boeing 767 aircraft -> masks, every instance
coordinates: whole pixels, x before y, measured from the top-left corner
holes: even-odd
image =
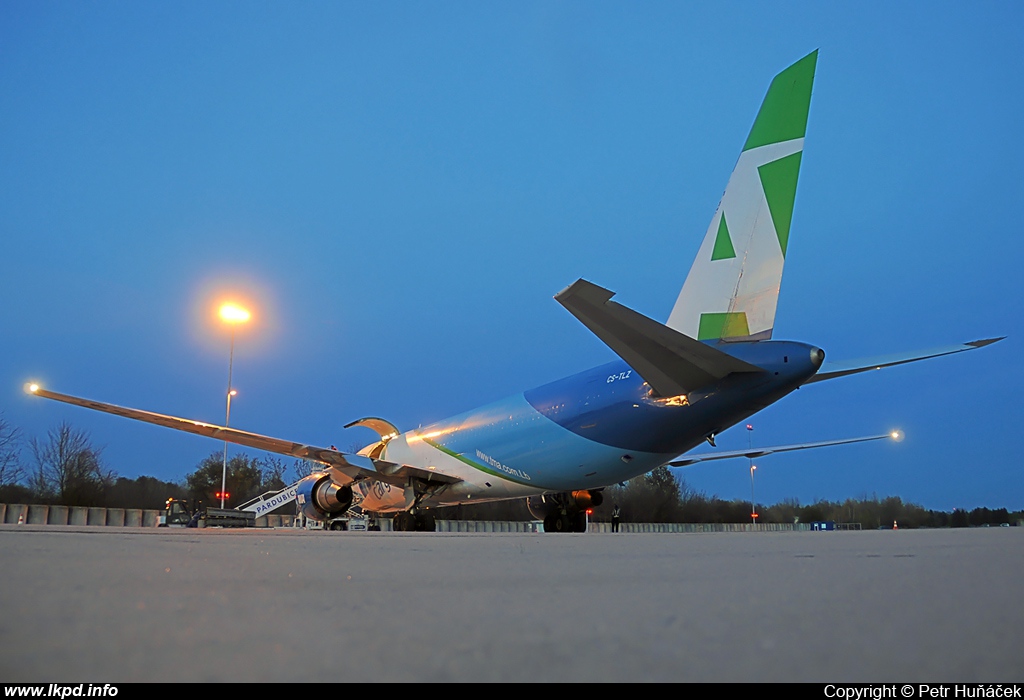
[[[380,440],[353,454],[191,420],[87,400],[28,385],[31,394],[317,463],[324,468],[299,482],[296,499],[302,514],[319,521],[347,510],[356,500],[367,513],[395,513],[395,530],[435,530],[431,507],[526,497],[534,513],[543,518],[546,531],[580,531],[586,527],[585,509],[601,501],[602,489],[664,465],[681,466],[706,461],[883,438],[889,435],[730,452],[685,454],[705,441],[713,445],[715,436],[808,383],[983,347],[997,338],[912,353],[839,363],[825,362],[825,351],[811,344],[771,339],[789,237],[817,56],[816,50],[779,73],[772,81],[667,323],[661,323],[612,301],[612,292],[580,278],[554,298],[603,341],[620,359],[423,428],[403,432],[384,419],[371,417],[349,423],[377,431]]]

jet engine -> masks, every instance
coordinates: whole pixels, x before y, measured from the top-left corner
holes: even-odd
[[[328,474],[313,474],[299,481],[296,493],[296,499],[300,513],[310,520],[322,521],[330,516],[344,513],[351,505],[353,498],[353,492],[350,485],[340,485],[334,482]]]
[[[576,506],[582,510],[599,506],[603,503],[603,495],[600,491],[586,490],[579,490],[571,492],[571,497]]]

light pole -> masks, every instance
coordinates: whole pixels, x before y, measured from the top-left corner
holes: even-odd
[[[756,527],[757,517],[754,493],[754,473],[756,469],[756,465],[753,464],[752,457],[749,458],[750,465],[749,469],[750,473],[751,487],[751,511],[752,525]],[[748,432],[748,450],[752,452],[752,436],[753,426],[750,424],[746,424],[746,428]]]
[[[235,334],[235,329],[238,324],[247,322],[251,316],[247,310],[233,303],[227,303],[221,306],[219,313],[222,320],[230,326],[230,333],[229,369],[226,402],[226,410],[225,427],[229,427],[231,401],[232,397],[238,393],[232,388],[233,354]],[[220,493],[220,508],[225,508],[226,474],[228,441],[224,441],[222,476],[222,485]]]
[[[754,495],[754,473],[756,469],[756,465],[751,464],[750,468],[751,490],[752,524],[756,526],[756,521],[757,517]]]

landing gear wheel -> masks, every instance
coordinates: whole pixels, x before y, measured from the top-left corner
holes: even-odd
[[[338,521],[340,522],[334,522],[330,523],[329,529],[332,531],[343,531],[347,529],[345,523]]]
[[[427,513],[420,513],[415,516],[415,527],[416,531],[433,532],[436,530],[436,522],[433,514]]]
[[[414,531],[416,528],[415,516],[411,513],[406,511],[396,514],[393,523],[393,527],[394,531],[403,532]]]
[[[587,532],[588,528],[587,515],[585,511],[582,511],[572,516],[572,532],[583,533]]]
[[[561,533],[573,531],[573,523],[571,519],[568,515],[558,513],[554,513],[547,516],[544,521],[545,532],[550,532]]]

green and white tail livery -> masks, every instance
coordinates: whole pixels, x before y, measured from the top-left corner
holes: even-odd
[[[666,325],[697,340],[765,340],[771,338],[787,248],[817,56],[816,50],[777,75],[771,84],[701,246]]]

